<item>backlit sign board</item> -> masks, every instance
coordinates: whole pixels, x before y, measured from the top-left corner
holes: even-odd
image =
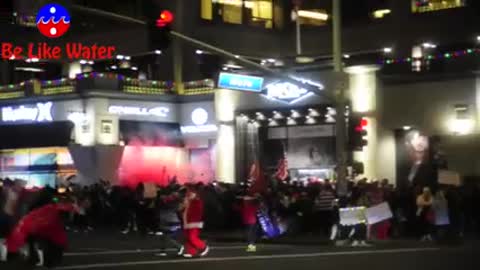
[[[135,106],[120,106],[112,105],[108,107],[108,111],[110,114],[121,115],[126,115],[147,116],[151,116],[160,117],[164,118],[168,116],[170,109],[166,107],[155,107],[151,108]]]
[[[51,112],[53,104],[51,101],[46,103],[38,103],[35,105],[21,105],[17,107],[10,106],[2,108],[2,122],[17,122],[21,121],[44,122],[49,122],[53,121],[52,112]]]
[[[296,85],[288,82],[278,82],[267,85],[266,90],[266,96],[271,99],[282,101],[289,103],[294,103],[299,101],[313,94],[307,90]]]
[[[218,85],[219,88],[248,91],[255,92],[261,92],[262,90],[264,78],[260,77],[242,75],[230,73],[221,72],[219,76]]]
[[[207,111],[205,109],[201,108],[197,108],[192,111],[191,115],[191,119],[194,124],[194,125],[185,126],[181,126],[181,132],[184,133],[199,133],[216,132],[218,128],[217,127],[216,125],[212,124],[206,124],[208,121],[209,116]]]

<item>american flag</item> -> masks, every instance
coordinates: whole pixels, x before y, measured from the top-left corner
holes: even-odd
[[[275,178],[279,180],[284,181],[287,179],[288,175],[288,163],[285,152],[283,156],[280,160],[278,164],[276,173],[275,174]]]

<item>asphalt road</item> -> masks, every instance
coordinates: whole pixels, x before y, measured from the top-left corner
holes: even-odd
[[[176,269],[243,270],[294,270],[313,269],[317,270],[332,269],[405,270],[443,270],[480,269],[480,250],[476,242],[468,242],[462,245],[450,246],[441,246],[430,244],[423,244],[413,241],[379,243],[372,247],[366,248],[336,247],[324,245],[260,244],[256,253],[246,253],[244,244],[238,243],[210,243],[212,250],[205,258],[187,259],[176,257],[172,248],[168,257],[154,256],[158,250],[158,241],[153,237],[124,236],[118,235],[110,237],[87,235],[73,237],[70,250],[65,255],[63,265],[57,269],[62,270],[84,269],[99,270],[119,269],[124,270]]]

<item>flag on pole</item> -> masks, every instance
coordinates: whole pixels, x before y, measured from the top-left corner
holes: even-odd
[[[249,181],[251,181],[251,185],[248,191],[251,194],[263,192],[267,187],[264,177],[263,172],[261,169],[260,163],[259,161],[255,161],[252,165],[250,169],[249,176]]]
[[[288,163],[285,152],[283,156],[280,160],[277,167],[277,170],[274,176],[277,180],[284,181],[286,180],[289,174],[288,171]]]

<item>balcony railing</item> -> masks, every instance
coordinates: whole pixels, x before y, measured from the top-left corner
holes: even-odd
[[[102,73],[93,72],[78,75],[75,79],[71,79],[63,78],[55,80],[40,81],[36,80],[31,80],[16,84],[0,86],[0,100],[21,98],[29,96],[50,96],[84,92],[93,90],[97,91],[120,92],[138,95],[148,95],[152,96],[171,95],[191,96],[196,95],[209,95],[214,93],[215,87],[214,81],[210,79],[189,82],[185,82],[183,91],[178,94],[175,90],[175,86],[173,82],[166,81],[140,80],[112,73]]]

